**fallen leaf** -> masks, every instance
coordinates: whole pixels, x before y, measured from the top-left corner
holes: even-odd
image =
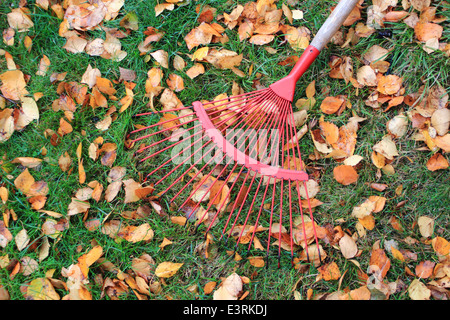
[[[344,185],[349,185],[353,183],[356,183],[358,179],[358,174],[355,169],[351,166],[347,165],[340,165],[336,167],[335,167],[333,171],[333,174],[336,181]]]
[[[19,70],[10,70],[0,74],[0,79],[2,83],[0,89],[4,97],[8,99],[19,101],[29,93],[26,89],[26,84],[23,72]]]
[[[436,153],[430,157],[426,164],[427,169],[431,171],[444,170],[448,168],[449,167],[449,163],[447,159],[441,154],[440,153]]]
[[[214,292],[213,296],[213,300],[237,300],[239,295],[243,289],[243,283],[241,277],[235,273],[233,273],[225,279],[219,288]]]
[[[328,281],[333,280],[337,280],[341,277],[341,273],[338,266],[335,262],[331,262],[323,265],[318,268],[318,270],[323,280]]]
[[[408,288],[408,292],[409,296],[412,300],[429,300],[431,295],[431,291],[427,288],[425,284],[424,284],[418,279],[414,279]]]
[[[122,229],[117,235],[122,238],[132,243],[136,243],[142,241],[148,241],[152,239],[154,234],[154,233],[149,224],[145,223],[139,226],[127,226]]]
[[[434,38],[439,39],[442,37],[443,29],[443,27],[437,24],[433,23],[425,22],[426,23],[422,22],[419,21],[414,27],[414,31],[416,36],[419,41],[424,42]]]
[[[168,54],[166,51],[162,50],[158,50],[149,54],[161,65],[161,66],[165,68],[169,68],[168,58]]]
[[[45,76],[51,63],[50,62],[49,58],[45,55],[44,54],[40,61],[38,68],[38,70],[36,73],[36,75],[41,76]]]
[[[385,135],[380,142],[379,142],[373,146],[373,150],[381,154],[386,158],[390,160],[393,160],[395,156],[399,156],[395,143],[390,135]]]
[[[341,251],[343,255],[346,259],[350,259],[354,257],[357,254],[358,250],[355,240],[347,234],[343,234],[345,235],[339,240],[339,246]]]
[[[337,97],[327,96],[322,102],[320,108],[323,113],[328,114],[333,114],[337,112],[341,107],[344,102],[344,99]]]
[[[51,282],[48,278],[38,278],[33,280],[29,284],[26,289],[26,295],[28,299],[33,300],[61,300],[59,295],[54,288]]]
[[[419,278],[426,279],[432,276],[435,265],[435,262],[430,261],[426,260],[428,261],[422,261],[417,265],[415,269],[415,273]]]
[[[449,255],[450,251],[450,242],[443,238],[438,236],[432,239],[432,246],[434,250],[438,255],[445,256]]]
[[[26,230],[27,229],[22,229],[22,230],[18,232],[18,233],[14,238],[16,245],[18,250],[21,251],[26,248],[30,241],[30,239]]]
[[[434,219],[426,216],[420,216],[418,219],[417,223],[418,223],[420,233],[423,237],[428,238],[432,236],[434,228]]]
[[[397,93],[400,89],[402,84],[403,79],[395,75],[388,75],[386,76],[380,76],[378,80],[377,91],[383,94],[390,95]]]
[[[178,270],[183,266],[183,263],[163,262],[157,266],[155,271],[155,275],[161,278],[169,278],[175,275]]]

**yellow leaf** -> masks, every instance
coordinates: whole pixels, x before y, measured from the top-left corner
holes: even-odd
[[[156,276],[163,278],[169,278],[176,274],[176,272],[180,269],[183,264],[183,263],[163,262],[162,263],[158,265],[155,271]]]
[[[400,261],[405,262],[405,259],[402,253],[397,249],[393,247],[391,247],[391,252],[394,258]]]
[[[209,49],[208,47],[202,47],[204,48],[197,49],[194,53],[191,60],[193,61],[198,60],[196,61],[200,61],[202,60],[208,55]]]

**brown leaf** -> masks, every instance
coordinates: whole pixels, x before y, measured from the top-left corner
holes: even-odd
[[[162,50],[158,50],[149,54],[161,65],[161,66],[165,68],[169,68],[168,58],[168,54],[166,51]]]
[[[341,274],[338,266],[335,262],[331,262],[323,265],[318,268],[318,270],[323,280],[327,281],[334,280],[338,280],[341,276]]]
[[[116,235],[132,243],[136,243],[142,241],[148,241],[152,239],[154,234],[154,233],[149,224],[145,223],[139,226],[126,226]]]
[[[355,240],[347,234],[343,234],[345,235],[339,240],[339,246],[341,251],[343,255],[346,259],[350,259],[354,257],[357,254],[358,250]]]
[[[72,198],[72,200],[68,207],[68,211],[67,215],[69,216],[74,215],[80,213],[85,213],[90,208],[90,204],[87,202],[78,200],[77,198]]]
[[[243,282],[240,276],[235,273],[233,273],[225,279],[219,288],[214,292],[213,296],[213,300],[237,300],[239,295],[243,289]]]
[[[400,89],[402,84],[403,79],[395,75],[389,75],[385,76],[381,76],[378,81],[377,91],[378,91],[383,94],[390,95],[397,93]]]
[[[249,40],[249,42],[255,45],[264,45],[269,43],[273,41],[274,39],[274,35],[266,34],[256,34],[258,35],[253,35]]]
[[[194,66],[193,66],[186,71],[186,75],[192,79],[193,79],[199,75],[205,73],[205,69],[203,65],[199,63],[195,63]]]
[[[38,68],[38,70],[36,73],[36,75],[41,76],[45,76],[51,63],[50,62],[49,58],[45,55],[44,54],[40,61]]]
[[[68,153],[69,152],[65,152],[65,153],[61,155],[58,161],[58,164],[62,171],[64,172],[68,171],[72,163],[72,161]]]
[[[436,253],[442,256],[446,256],[449,255],[450,251],[450,242],[443,238],[438,236],[432,239],[432,246]]]
[[[15,179],[14,184],[18,190],[19,189],[23,194],[28,195],[32,187],[35,182],[35,180],[31,174],[29,172],[27,167],[19,176]]]

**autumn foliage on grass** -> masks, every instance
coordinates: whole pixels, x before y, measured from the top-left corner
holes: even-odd
[[[87,109],[105,111],[94,123],[99,135],[76,145],[76,152],[58,149],[58,159],[49,159],[44,146],[38,151],[42,157],[24,155],[10,160],[2,154],[1,164],[10,183],[0,183],[3,218],[0,222],[0,245],[2,249],[12,246],[20,253],[20,260],[0,252],[0,268],[7,270],[10,280],[21,274],[29,279],[21,288],[24,299],[92,299],[91,286],[95,282],[101,289],[100,298],[118,299],[122,294],[132,294],[142,300],[164,293],[165,281],[183,272],[184,262],[161,261],[144,253],[131,259],[129,270],[124,271],[106,258],[106,248],[94,240],[66,265],[57,277],[54,270],[45,270],[45,277],[35,275],[40,265],[63,238],[63,231],[70,229],[73,216],[81,216],[84,227],[94,235],[99,233],[119,242],[152,245],[169,251],[174,239],[166,239],[155,245],[155,227],[141,220],[153,216],[168,218],[165,223],[185,226],[187,218],[167,212],[158,198],[152,185],[131,177],[132,169],[116,164],[119,145],[109,137],[111,125],[121,121],[124,112],[135,106],[135,93],[144,92],[147,110],[172,110],[191,102],[180,100],[178,95],[186,89],[185,81],[199,80],[209,69],[229,70],[242,81],[252,74],[256,62],[244,67],[246,56],[227,47],[230,32],[246,46],[255,46],[276,58],[279,51],[273,43],[288,47],[292,55],[277,62],[283,66],[291,66],[312,40],[313,29],[296,23],[305,19],[301,3],[294,0],[282,2],[263,0],[234,5],[223,12],[210,5],[194,6],[198,16],[195,27],[185,32],[182,52],[171,53],[154,47],[168,34],[154,26],[140,26],[139,17],[133,12],[124,13],[122,0],[62,1],[37,0],[35,4],[22,5],[7,14],[8,27],[2,34],[5,50],[0,49],[2,69],[0,76],[0,143],[6,143],[18,132],[26,133],[29,126],[42,118],[44,108],[58,114],[59,122],[41,133],[55,149],[73,136],[75,116]],[[388,221],[394,230],[419,229],[419,239],[409,236],[400,240],[407,244],[424,246],[434,260],[420,260],[417,253],[403,249],[397,240],[374,241],[369,249],[361,247],[360,240],[370,235],[391,200],[386,192],[391,186],[381,182],[382,178],[394,174],[404,151],[399,148],[406,138],[419,146],[411,152],[426,152],[429,156],[427,162],[420,165],[432,172],[448,170],[450,146],[448,94],[441,84],[423,85],[413,93],[405,84],[403,75],[390,72],[392,51],[376,44],[367,47],[356,65],[353,55],[328,56],[327,80],[349,85],[351,94],[331,94],[328,87],[319,88],[316,80],[310,82],[301,97],[294,101],[296,134],[294,139],[312,142],[313,151],[303,159],[294,160],[314,163],[324,159],[332,168],[331,177],[345,189],[360,184],[362,168],[374,171],[376,179],[364,183],[380,195],[361,198],[348,214],[353,230],[329,223],[320,226],[308,217],[293,220],[293,231],[274,223],[271,228],[236,225],[240,243],[247,244],[255,233],[253,248],[262,254],[243,258],[238,252],[226,252],[235,262],[247,261],[256,271],[266,265],[263,246],[258,238],[259,233],[269,233],[276,244],[289,252],[291,235],[297,254],[293,260],[295,269],[304,274],[309,268],[308,262],[317,268],[316,282],[336,281],[340,285],[335,292],[306,291],[306,299],[367,300],[373,298],[387,299],[398,292],[407,292],[410,299],[448,298],[450,244],[446,238],[435,232],[435,218],[423,215],[408,226],[392,214]],[[428,0],[391,1],[377,0],[371,6],[361,0],[332,41],[333,45],[343,49],[353,48],[363,38],[371,37],[391,21],[413,31],[418,48],[429,55],[441,51],[448,59],[450,48],[443,35],[445,18],[436,14],[437,8]],[[64,40],[63,48],[68,55],[87,55],[95,59],[106,59],[118,63],[125,61],[132,54],[123,50],[122,41],[137,34],[142,37],[134,52],[149,65],[143,87],[138,87],[137,70],[119,67],[116,73],[102,73],[93,63],[82,67],[83,75],[76,79],[69,77],[72,70],[60,73],[48,72],[55,62],[42,53],[32,72],[25,71],[7,49],[17,43],[16,33],[21,33],[20,42],[30,53],[34,39],[27,34],[34,26],[33,5],[52,13],[59,21],[58,37]],[[48,205],[52,193],[46,180],[35,179],[37,172],[46,163],[59,169],[63,177],[76,176],[79,186],[73,188],[65,213]],[[250,295],[251,277],[239,276],[239,269],[226,277],[206,282],[200,290],[214,299],[244,299]],[[201,191],[220,178],[212,174],[208,179],[200,177],[193,186],[192,208],[203,202],[228,215],[233,207],[225,186],[206,195]],[[355,153],[366,139],[358,134],[368,118],[357,113],[356,102],[358,98],[370,112],[386,115],[382,137],[370,146],[367,154]],[[11,207],[12,195],[25,200],[33,211],[43,215],[38,237]],[[320,214],[322,171],[314,165],[307,165],[310,175],[307,186],[313,211]],[[47,106],[41,103],[44,92],[30,92],[29,82],[44,77],[48,78],[57,97]],[[90,211],[95,204],[120,202],[124,209],[116,215],[99,218]],[[352,287],[340,287],[348,271],[335,261],[336,254],[357,269],[357,278]],[[175,12],[182,1],[156,3],[154,10],[156,17]],[[210,248],[216,240],[209,233],[195,251],[206,259],[212,259]],[[194,221],[209,226],[213,213],[198,208]],[[390,281],[394,264],[399,264],[410,282],[407,286],[401,278]],[[101,167],[106,177],[106,182],[90,174],[88,160]],[[161,126],[169,128],[177,121],[175,114],[166,112],[161,119]],[[257,73],[251,82],[252,89],[261,89],[262,74]],[[233,80],[232,95],[241,94],[245,90]],[[9,162],[21,170],[14,176],[3,164]],[[0,298],[9,299],[9,291],[0,284]],[[115,276],[103,277],[101,273],[92,275],[94,267]],[[107,28],[104,22],[118,21],[118,28]],[[124,149],[134,148],[123,133]],[[303,296],[295,286],[292,290],[295,299]],[[228,97],[226,92],[217,92],[216,100]],[[22,226],[14,236],[10,229],[16,225]],[[315,229],[321,245],[314,247],[315,235]],[[240,193],[234,202],[244,201]],[[282,148],[292,148],[292,140]],[[400,186],[393,193],[402,194]]]

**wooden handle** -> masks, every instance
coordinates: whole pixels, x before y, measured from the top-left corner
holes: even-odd
[[[312,46],[321,51],[323,48],[329,41],[347,18],[359,0],[341,0],[321,27],[311,43],[311,47]]]

